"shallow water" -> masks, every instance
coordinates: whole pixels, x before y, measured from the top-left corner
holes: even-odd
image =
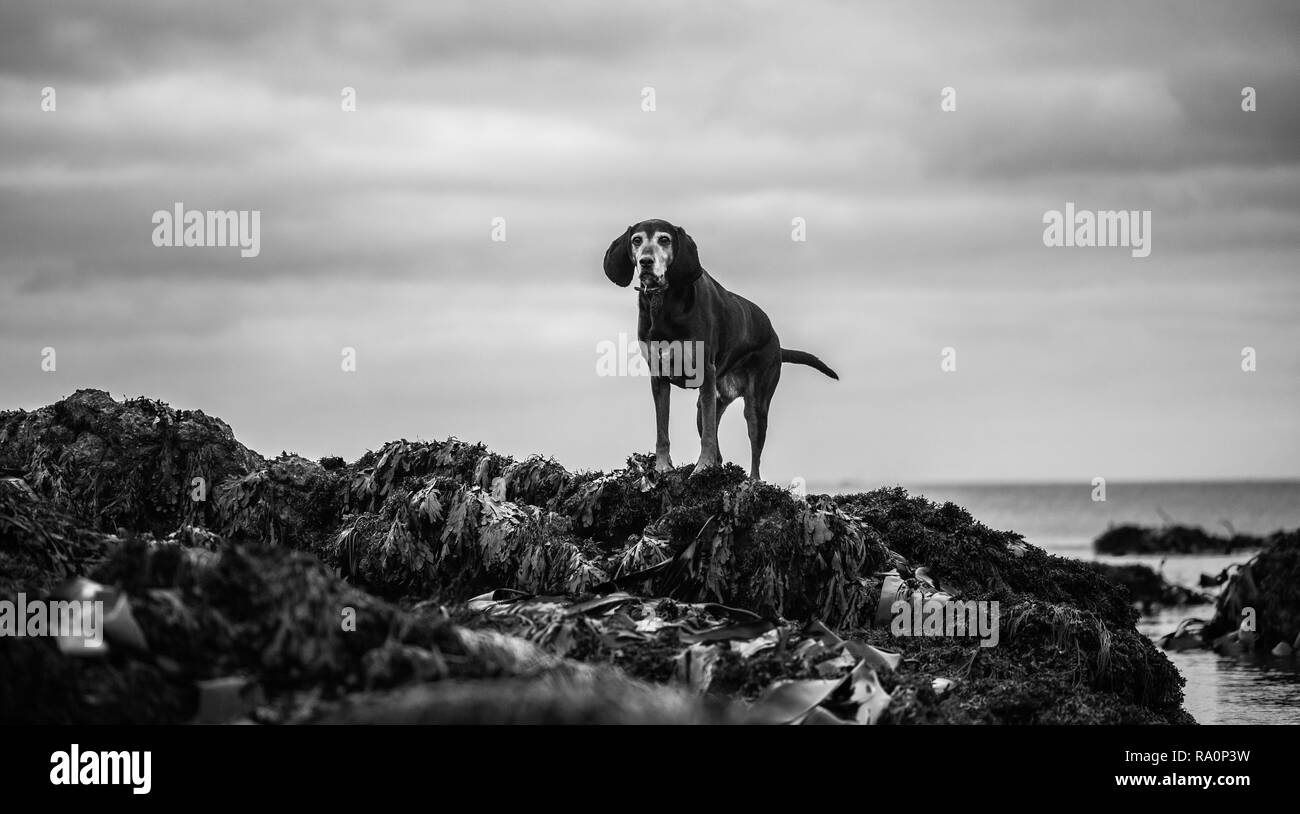
[[[1166,652],[1186,679],[1184,707],[1202,724],[1300,724],[1300,664],[1295,657],[1248,659],[1221,656],[1211,651]],[[1256,552],[1241,552],[1235,555],[1123,556],[1082,556],[1110,563],[1142,563],[1162,572],[1168,581],[1195,588],[1201,573],[1214,575],[1231,564],[1248,560]],[[1213,605],[1200,605],[1165,610],[1141,617],[1138,630],[1154,640],[1175,629],[1184,618],[1193,617],[1208,621],[1213,615]],[[1201,589],[1213,595],[1218,589]]]
[[[1300,664],[1294,656],[1283,659],[1268,657],[1250,660],[1221,656],[1211,651],[1167,652],[1186,680],[1184,708],[1202,724],[1300,724]],[[1155,639],[1175,628],[1188,613],[1183,608],[1142,617],[1138,630]]]
[[[1048,484],[909,487],[909,491],[940,502],[949,500],[966,508],[978,520],[991,528],[1018,531],[1030,542],[1056,555],[1116,563],[1144,563],[1163,573],[1169,581],[1196,589],[1201,574],[1215,575],[1231,564],[1248,560],[1255,552],[1239,552],[1233,555],[1095,556],[1091,542],[1111,524],[1128,523],[1155,526],[1169,520],[1221,533],[1230,528],[1243,533],[1266,534],[1281,528],[1300,528],[1300,481],[1262,481],[1222,483],[1109,483],[1106,502],[1093,502],[1090,484]],[[1211,651],[1167,652],[1186,680],[1184,707],[1202,724],[1300,724],[1300,658],[1248,660],[1221,656]],[[1212,604],[1164,611],[1140,618],[1139,630],[1154,640],[1173,630],[1187,616],[1211,618]],[[851,484],[826,485],[819,489],[810,487],[813,492],[854,492],[876,487]]]

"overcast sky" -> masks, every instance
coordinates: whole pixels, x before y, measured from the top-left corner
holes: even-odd
[[[786,366],[773,404],[764,472],[769,480],[893,482],[1300,476],[1300,7],[1293,3],[813,3],[303,3],[39,2],[0,6],[0,408],[43,406],[85,386],[156,398],[223,417],[257,451],[353,457],[390,439],[459,436],[510,454],[548,453],[571,468],[611,468],[654,445],[653,410],[646,379],[596,376],[596,343],[636,331],[635,292],[610,285],[600,269],[605,246],[631,222],[658,216],[685,226],[714,278],[766,308],[785,346],[813,351],[841,373],[836,383],[807,368]],[[154,248],[152,214],[179,201],[188,208],[261,210],[261,255],[243,260],[233,248]],[[1042,214],[1069,201],[1084,209],[1152,210],[1152,252],[1044,247]],[[693,394],[673,391],[674,461],[696,458]],[[742,411],[732,408],[720,430],[723,457],[748,465]],[[357,372],[340,370],[342,347],[356,348]],[[1240,370],[1244,346],[1258,351],[1257,372]],[[791,241],[793,217],[807,219],[807,242]],[[940,111],[942,88],[956,88],[956,112]],[[1257,111],[1241,111],[1242,87],[1256,88]],[[942,348],[956,349],[957,371],[940,371]],[[356,88],[357,111],[340,110],[343,87]],[[42,348],[57,350],[57,371],[41,371]],[[506,242],[490,240],[495,217],[506,218]],[[56,89],[56,111],[41,110],[43,88]],[[656,110],[642,111],[643,87],[654,87]]]

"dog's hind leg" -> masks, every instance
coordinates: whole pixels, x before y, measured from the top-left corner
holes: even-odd
[[[768,383],[754,383],[744,398],[744,414],[746,419],[751,447],[751,480],[761,480],[760,463],[767,432],[769,406],[778,381],[780,368],[778,364]]]
[[[669,426],[669,414],[671,385],[668,379],[652,375],[650,379],[656,417],[656,445],[655,449],[656,459],[655,470],[661,472],[673,469],[670,453]]]
[[[760,465],[762,450],[765,443],[768,419],[768,403],[758,404],[759,400],[747,397],[745,401],[744,412],[748,427],[748,431],[751,447],[751,470],[750,477],[754,480],[761,480],[760,471]]]

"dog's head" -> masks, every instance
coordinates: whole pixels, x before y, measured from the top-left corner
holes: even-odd
[[[680,288],[694,283],[703,273],[695,242],[684,230],[666,221],[654,219],[634,224],[610,244],[604,259],[604,270],[609,279],[619,286],[627,286],[638,272],[642,288],[648,290],[667,288]]]

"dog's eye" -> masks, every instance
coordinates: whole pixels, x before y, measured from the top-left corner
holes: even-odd
[[[638,236],[639,237],[634,237],[632,240],[632,244],[635,246],[641,244],[642,240],[642,238]]]
[[[658,242],[662,245],[668,245],[670,242],[670,238],[667,236],[661,236]]]

